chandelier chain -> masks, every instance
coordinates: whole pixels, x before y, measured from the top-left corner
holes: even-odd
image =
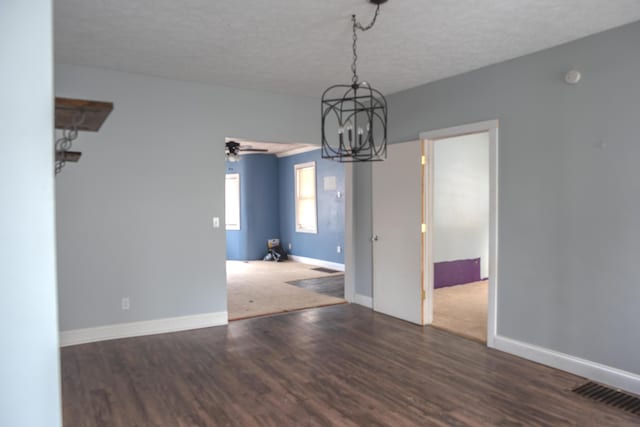
[[[375,25],[380,11],[380,5],[388,0],[368,0],[377,5],[372,20],[365,24],[358,22],[356,15],[351,15],[353,60],[350,67],[353,75],[351,84],[337,84],[329,87],[322,94],[321,140],[322,158],[335,160],[343,163],[381,161],[387,158],[387,119],[388,115],[387,102],[381,92],[377,90],[368,83],[359,81],[357,70],[357,64],[358,56],[357,51],[358,31],[368,31]]]
[[[357,65],[357,61],[358,57],[357,52],[357,30],[366,31],[370,30],[375,24],[379,13],[380,7],[379,3],[376,8],[374,16],[372,20],[368,25],[364,26],[359,22],[358,22],[354,13],[352,16],[353,42],[352,46],[353,54],[353,60],[351,68],[353,75],[352,79],[352,83],[354,86],[358,84]]]

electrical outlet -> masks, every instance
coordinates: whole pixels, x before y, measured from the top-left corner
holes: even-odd
[[[292,249],[292,245],[290,242],[288,245],[288,250],[291,251]]]
[[[213,217],[213,228],[219,228],[220,226],[220,218],[218,217]]]
[[[337,248],[337,253],[341,253],[342,251],[342,249],[340,245],[338,245]]]
[[[121,306],[122,310],[129,310],[130,308],[130,298],[128,297],[123,297],[121,301]]]

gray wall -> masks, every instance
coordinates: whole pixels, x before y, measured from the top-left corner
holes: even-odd
[[[225,228],[212,229],[212,216],[219,216],[224,226],[224,138],[229,136],[256,140],[315,143],[319,141],[318,101],[310,98],[284,96],[169,80],[106,70],[56,65],[56,95],[115,102],[115,109],[98,134],[82,132],[75,147],[84,153],[79,164],[68,164],[56,180],[59,278],[60,325],[63,330],[226,310],[225,261]],[[122,296],[130,296],[132,309],[123,312],[120,306]]]
[[[640,184],[636,169],[640,146],[637,142],[640,62],[640,24],[634,24],[572,43],[390,96],[390,141],[416,140],[419,132],[495,118],[500,120],[500,273],[498,333],[513,338],[640,374],[640,329],[635,328],[640,288],[637,283],[640,230],[637,196]],[[224,232],[210,228],[211,216],[222,216],[224,159],[221,153],[223,137],[317,143],[318,139],[318,104],[314,99],[287,97],[172,81],[110,71],[62,66],[57,68],[57,94],[115,101],[117,107],[102,131],[95,135],[82,134],[78,145],[85,154],[80,164],[69,166],[57,180],[61,323],[63,329],[222,310],[226,307],[224,279]],[[370,165],[355,165],[354,213],[356,292],[371,296],[371,208]],[[561,80],[565,71],[575,67],[585,72],[582,83],[570,87]],[[119,310],[121,296],[131,296],[131,312]]]
[[[434,141],[433,200],[433,263],[480,258],[480,278],[488,278],[489,236],[489,135],[485,132]]]
[[[373,250],[371,241],[372,231],[372,169],[370,163],[353,163],[353,198],[354,202],[353,209],[354,256],[355,260],[353,267],[355,283],[355,293],[368,297],[372,297],[372,292]]]
[[[0,425],[14,427],[59,426],[61,422],[55,264],[53,157],[53,88],[52,45],[52,5],[50,0],[3,0],[0,5],[0,122],[3,163],[0,172],[0,327],[1,348],[0,355]]]
[[[389,96],[390,141],[414,140],[420,132],[491,119],[500,119],[499,271],[498,334],[640,374],[640,329],[638,325],[640,234],[640,176],[638,172],[640,107],[640,22],[514,60]],[[572,67],[583,71],[583,81],[574,87],[563,83],[563,74]],[[357,242],[364,242],[368,235],[363,232],[356,236]]]

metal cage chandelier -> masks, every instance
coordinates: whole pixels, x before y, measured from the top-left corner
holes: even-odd
[[[368,0],[376,6],[374,17],[369,25],[364,26],[356,20],[356,15],[352,15],[353,41],[353,60],[351,68],[353,74],[351,84],[334,85],[325,90],[322,96],[322,158],[333,159],[342,162],[378,161],[386,159],[387,143],[387,103],[382,93],[372,87],[366,81],[360,81],[357,72],[357,30],[366,31],[373,27],[377,19],[381,5],[388,0]]]

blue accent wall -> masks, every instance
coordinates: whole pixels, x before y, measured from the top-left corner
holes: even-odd
[[[320,149],[292,156],[279,158],[280,218],[280,237],[282,246],[291,254],[344,264],[344,250],[337,254],[337,245],[344,249],[344,231],[345,215],[344,192],[344,164],[330,160],[322,159]],[[297,164],[316,161],[316,176],[318,223],[318,234],[295,232],[295,195],[294,166]],[[324,190],[324,178],[334,176],[336,180],[336,190]],[[287,249],[290,242],[293,249]],[[342,197],[338,198],[337,192],[341,193]]]
[[[241,162],[226,162],[226,173],[240,173],[240,230],[226,230],[227,260],[255,260],[262,259],[266,253],[268,239],[279,237],[280,233],[279,211],[278,166],[278,158],[273,155],[257,154],[253,155],[243,155]]]
[[[284,249],[290,254],[344,264],[343,250],[337,254],[337,245],[344,249],[344,165],[338,162],[322,159],[320,150],[280,158],[270,155],[258,154],[242,156],[240,162],[226,162],[226,173],[240,173],[240,230],[226,230],[227,260],[255,260],[262,259],[266,253],[266,244],[268,239],[279,238]],[[295,194],[294,165],[316,161],[318,228],[317,234],[295,232]],[[336,180],[336,189],[324,191],[324,178],[334,176]],[[336,196],[339,191],[343,197]],[[293,249],[288,250],[290,242]]]

